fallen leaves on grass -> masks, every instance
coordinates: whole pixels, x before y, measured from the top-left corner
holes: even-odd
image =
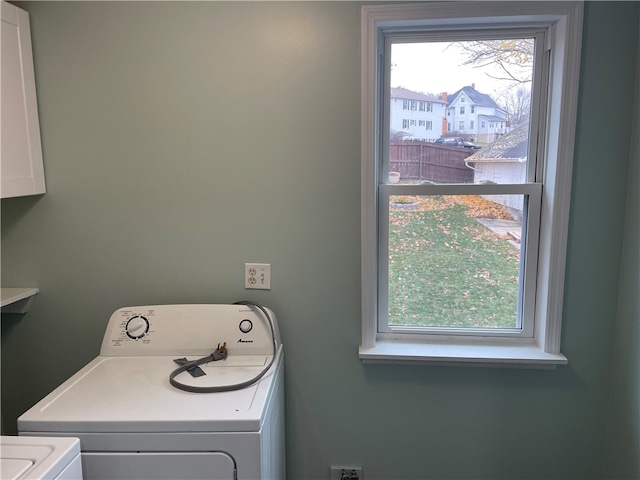
[[[444,201],[456,204],[460,204],[469,208],[464,213],[473,218],[512,219],[512,215],[508,212],[504,206],[495,202],[486,199],[477,195],[466,195],[462,196],[447,196],[443,197]]]
[[[407,203],[411,202],[418,203],[418,208],[413,211],[427,211],[440,210],[445,208],[449,208],[457,204],[466,206],[465,215],[474,218],[509,219],[513,218],[506,208],[500,204],[486,199],[478,195],[435,195],[433,196],[390,196],[390,202]]]

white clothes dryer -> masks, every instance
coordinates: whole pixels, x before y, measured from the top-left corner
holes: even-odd
[[[272,311],[256,305],[167,305],[128,307],[117,310],[110,318],[101,346],[100,355],[17,419],[19,435],[79,437],[83,472],[85,480],[195,480],[214,479],[218,480],[285,479],[284,428],[284,376],[283,351],[276,318]],[[197,393],[176,388],[174,384],[187,390],[236,389],[211,393]],[[191,362],[200,358],[202,364],[179,367],[178,363]],[[176,367],[189,370],[176,372]]]
[[[82,472],[80,456],[80,444],[78,438],[47,438],[4,436],[0,438],[0,479],[5,480],[82,480]]]

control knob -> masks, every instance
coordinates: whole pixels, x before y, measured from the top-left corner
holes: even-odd
[[[143,316],[138,315],[129,319],[126,325],[125,330],[127,336],[133,339],[139,339],[143,337],[148,333],[149,329],[149,322],[147,318]]]
[[[251,331],[253,327],[253,323],[249,319],[245,319],[240,322],[239,327],[240,331],[244,333],[247,333]]]

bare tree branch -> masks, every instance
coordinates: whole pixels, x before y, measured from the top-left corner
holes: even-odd
[[[533,65],[534,47],[534,39],[517,38],[517,39],[483,40],[472,41],[454,42],[462,51],[466,58],[462,64],[479,68],[494,65],[505,73],[506,77],[490,76],[497,79],[508,80],[514,84],[523,84],[531,81],[531,74]]]

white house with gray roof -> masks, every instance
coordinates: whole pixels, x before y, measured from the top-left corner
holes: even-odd
[[[391,138],[397,140],[410,138],[420,140],[433,141],[444,135],[446,126],[445,120],[447,100],[434,95],[415,92],[402,87],[390,88],[390,128]]]
[[[526,182],[526,174],[529,139],[529,126],[528,122],[501,137],[493,143],[477,151],[466,159],[466,163],[474,169],[474,183],[518,184]],[[523,195],[493,195],[489,200],[502,204],[517,218],[521,217],[523,209]]]
[[[488,95],[481,93],[475,89],[475,83],[470,86],[466,86],[448,96],[448,101],[446,117],[447,121],[446,128],[447,134],[457,134],[464,135],[476,142],[485,143],[491,143],[507,132],[507,112],[503,109]]]

